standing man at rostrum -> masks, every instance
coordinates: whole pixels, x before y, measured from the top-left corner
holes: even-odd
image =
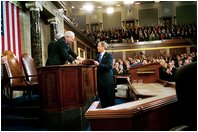
[[[100,99],[101,107],[103,108],[108,107],[114,105],[115,101],[114,83],[113,76],[113,58],[111,53],[107,53],[106,50],[108,46],[108,44],[104,41],[100,42],[99,42],[97,46],[98,52],[101,54],[98,54],[94,62],[98,69],[97,72],[98,91],[98,95]]]
[[[49,60],[51,57],[52,55],[53,57],[53,52],[54,52],[53,48],[54,46],[52,45],[55,45],[57,40],[64,36],[65,35],[61,33],[57,33],[55,36],[55,39],[51,41],[48,45],[48,58],[46,62],[46,65],[49,65]]]
[[[71,31],[66,31],[68,32],[65,32],[64,36],[57,40],[55,44],[52,45],[52,47],[50,47],[51,51],[49,56],[48,57],[48,61],[47,65],[62,65],[66,63],[67,62],[74,63],[72,62],[81,63],[82,59],[82,58],[77,55],[71,48],[72,47],[70,47],[72,43],[73,43],[75,38],[75,34]]]

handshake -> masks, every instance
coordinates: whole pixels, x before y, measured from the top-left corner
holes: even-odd
[[[74,62],[73,60],[73,64],[82,64],[82,62],[84,59],[85,58],[81,58],[79,55]]]

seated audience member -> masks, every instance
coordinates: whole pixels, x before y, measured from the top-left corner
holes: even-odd
[[[142,63],[143,65],[148,64],[148,61],[145,59],[143,59]]]
[[[125,71],[125,74],[130,74],[130,68],[131,66],[129,61],[127,60],[125,60],[123,64],[123,67]]]
[[[181,59],[180,55],[176,55],[175,62],[175,66],[178,67],[179,67],[179,62]]]
[[[178,68],[183,66],[183,62],[184,61],[180,60],[179,60],[177,69]]]
[[[120,73],[120,75],[124,75],[126,72],[124,68],[123,69],[123,65],[119,65]]]
[[[197,61],[197,56],[195,52],[192,52],[191,54],[192,58],[192,61],[195,62]]]
[[[190,64],[191,62],[187,59],[186,59],[183,64],[184,65]]]
[[[166,78],[167,73],[166,75],[167,64],[164,59],[161,59],[160,61],[159,74],[159,78],[162,80],[166,80],[167,76]]]
[[[117,61],[114,65],[113,71],[114,75],[114,76],[115,77],[115,75],[121,75],[121,76],[125,74],[126,72],[123,67],[124,66],[120,65]],[[114,78],[114,81],[115,81],[115,85],[119,84],[123,84],[127,83],[127,80],[125,78]]]
[[[169,62],[168,65],[167,69],[166,70],[166,75],[167,73],[166,78],[167,76],[166,80],[172,82],[176,81],[175,80],[175,75],[176,69],[173,62]]]
[[[115,62],[113,69],[114,76],[115,75],[119,75],[123,74],[123,71],[121,70],[119,66],[121,65],[117,62]]]

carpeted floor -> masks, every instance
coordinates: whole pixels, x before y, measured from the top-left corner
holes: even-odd
[[[19,97],[10,102],[6,97],[2,96],[1,103],[1,130],[4,131],[48,131],[48,128],[42,122],[40,116],[41,116],[41,112],[39,106],[39,99],[38,95],[33,95],[32,98],[32,102],[31,100],[30,102],[28,97],[26,97],[25,102],[22,97]],[[115,102],[116,104],[120,104],[128,101],[126,100],[128,99],[117,98],[116,97]],[[87,125],[89,126],[82,131],[90,131],[90,125]]]

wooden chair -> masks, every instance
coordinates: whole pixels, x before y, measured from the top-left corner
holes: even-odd
[[[6,73],[7,74],[5,78],[6,78],[8,84],[7,84],[9,91],[8,95],[11,100],[12,100],[13,96],[13,91],[23,91],[23,97],[25,101],[25,97],[26,91],[29,95],[29,99],[31,100],[31,94],[32,88],[30,84],[26,81],[25,76],[19,63],[19,62],[13,52],[7,50],[3,52],[4,62]]]

